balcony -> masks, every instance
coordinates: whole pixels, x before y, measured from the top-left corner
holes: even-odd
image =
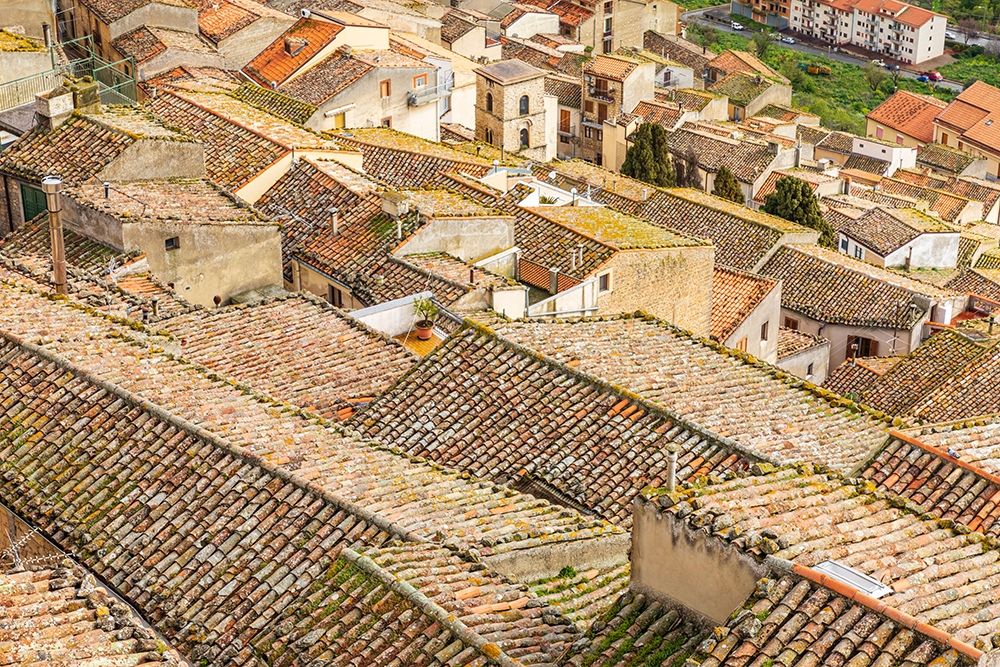
[[[445,83],[432,86],[425,86],[411,90],[407,94],[407,106],[420,106],[437,100],[448,95],[451,89],[450,84]]]
[[[615,95],[613,90],[597,88],[592,86],[588,86],[587,93],[588,97],[605,102],[612,103],[615,101]]]
[[[558,132],[560,135],[571,136],[576,136],[576,126],[567,124],[568,125],[560,125],[558,128]]]

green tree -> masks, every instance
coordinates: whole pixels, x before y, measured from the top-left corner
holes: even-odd
[[[772,46],[773,42],[769,33],[764,30],[753,32],[752,39],[752,43],[757,57],[762,60],[766,57]]]
[[[868,63],[864,69],[864,77],[873,92],[877,92],[881,85],[888,79],[888,75],[884,69],[872,63]]]
[[[672,187],[675,183],[674,172],[667,146],[667,134],[663,126],[644,122],[629,138],[631,143],[620,171],[626,175],[660,187]]]
[[[771,214],[813,229],[820,232],[819,244],[831,248],[835,248],[835,236],[833,228],[822,216],[817,199],[807,183],[794,177],[784,176],[779,179],[776,185],[776,190],[766,198],[762,210]]]
[[[682,154],[675,156],[674,162],[675,180],[678,187],[686,187],[698,189],[702,189],[702,181],[699,171],[699,165],[697,156],[693,149],[689,149]]]
[[[714,183],[713,194],[719,197],[741,204],[745,204],[745,198],[737,180],[731,171],[723,165],[716,174]]]

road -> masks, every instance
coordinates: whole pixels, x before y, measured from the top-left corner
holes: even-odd
[[[749,37],[749,31],[737,31],[730,28],[729,9],[729,4],[689,11],[682,14],[681,20],[686,23],[698,23],[711,26],[720,31]],[[840,62],[860,66],[866,65],[870,60],[844,52],[835,52],[829,47],[820,47],[798,41],[792,45],[782,43],[774,45],[783,48],[789,48],[803,53],[822,56]],[[963,84],[955,81],[946,80],[937,83],[938,86],[960,92],[963,88]],[[914,70],[900,69],[901,77],[916,79],[921,72]],[[713,14],[717,17],[722,16],[723,20],[709,18]]]

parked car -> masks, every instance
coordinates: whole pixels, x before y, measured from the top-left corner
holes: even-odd
[[[745,26],[739,22],[733,21],[731,23],[731,29],[737,31],[741,31],[745,30]]]
[[[885,68],[886,64],[884,60],[880,59],[872,59],[870,64],[876,65],[874,66]]]
[[[827,76],[832,74],[832,70],[828,66],[810,63],[799,63],[799,68],[811,75],[818,75]]]
[[[780,41],[783,43],[788,44],[795,44],[796,40],[792,37],[788,36],[783,36]]]
[[[945,34],[946,39],[952,41],[957,41],[958,39],[957,35],[954,33],[950,31],[946,31]]]
[[[926,77],[927,80],[936,82],[941,81],[944,79],[943,75],[937,71],[929,71],[921,73],[920,77]]]
[[[916,77],[916,81],[923,83],[928,83],[930,80],[926,74],[920,74],[920,75]]]

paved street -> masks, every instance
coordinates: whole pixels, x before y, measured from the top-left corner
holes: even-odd
[[[689,23],[698,23],[711,26],[720,31],[749,36],[749,30],[739,31],[732,30],[730,26],[729,13],[730,5],[726,4],[687,12],[682,15],[682,21]],[[793,49],[799,52],[823,56],[839,62],[856,65],[863,66],[870,61],[866,58],[843,52],[835,52],[829,47],[816,46],[800,41],[798,36],[792,33],[788,33],[796,38],[797,42],[793,45],[781,43],[774,46]],[[960,82],[946,80],[936,84],[942,87],[961,92],[963,86]],[[921,70],[909,70],[903,69],[901,75],[907,78],[916,79]],[[724,17],[724,20],[709,18],[711,14]]]

